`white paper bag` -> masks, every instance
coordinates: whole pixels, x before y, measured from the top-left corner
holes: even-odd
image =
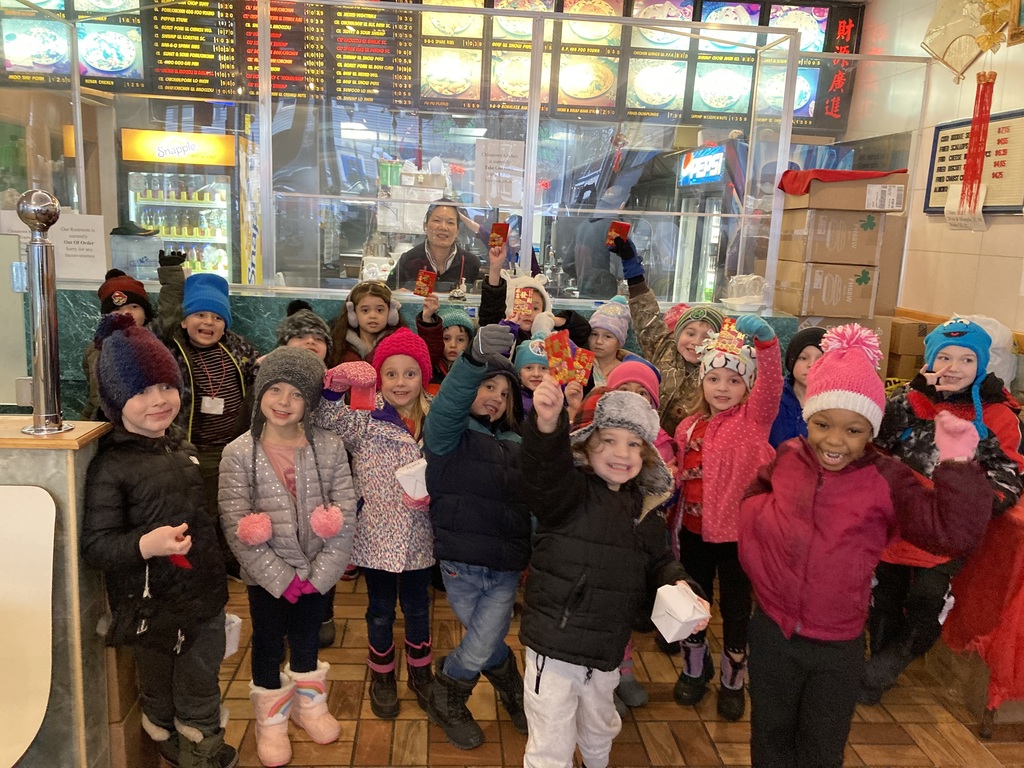
[[[428,495],[425,478],[426,460],[421,458],[396,470],[395,475],[406,494],[413,499],[422,499]]]
[[[697,625],[709,618],[709,614],[690,587],[684,583],[660,586],[657,592],[651,619],[665,639],[670,642],[680,641],[690,636],[694,631]]]
[[[225,648],[225,659],[235,654],[239,648],[242,622],[241,618],[227,612],[225,622],[226,641]]]

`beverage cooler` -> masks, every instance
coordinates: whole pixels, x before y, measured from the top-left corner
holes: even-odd
[[[186,266],[193,272],[218,273],[233,283],[239,280],[232,267],[238,261],[232,241],[234,202],[239,198],[235,189],[236,152],[234,135],[193,134],[121,129],[120,173],[121,189],[127,190],[127,210],[129,219],[145,229],[158,230],[166,250],[180,250],[186,254]]]

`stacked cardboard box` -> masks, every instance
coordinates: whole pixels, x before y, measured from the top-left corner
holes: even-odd
[[[855,318],[837,317],[803,316],[798,318],[798,331],[810,327],[819,327],[827,329],[846,324],[855,323],[875,332],[878,336],[882,359],[879,366],[879,374],[883,379],[889,374],[887,370],[887,356],[895,318],[876,314],[873,318]]]
[[[907,174],[894,174],[883,178],[832,182],[812,181],[807,195],[786,195],[779,248],[779,260],[776,271],[774,308],[794,315],[871,319],[877,311],[888,316],[895,308],[904,235],[903,217],[890,216],[903,210],[907,185]],[[880,271],[884,262],[886,286],[880,288]],[[891,239],[887,234],[890,217],[896,218]],[[883,306],[877,306],[880,292]]]
[[[901,379],[912,379],[920,370],[924,364],[924,339],[937,325],[905,318],[895,317],[892,322],[892,331],[890,341],[887,371],[889,377]]]

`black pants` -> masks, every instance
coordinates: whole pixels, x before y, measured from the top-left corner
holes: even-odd
[[[681,561],[685,569],[704,591],[709,602],[713,602],[713,589],[716,570],[720,587],[719,607],[723,622],[723,640],[726,649],[744,652],[747,645],[748,626],[752,604],[750,581],[742,569],[738,556],[738,548],[736,542],[716,543],[705,542],[700,535],[683,528],[680,532],[680,547]],[[704,633],[697,633],[702,640]]]
[[[795,635],[787,640],[778,625],[758,608],[750,621],[749,686],[751,705],[751,757],[754,768],[841,768],[864,665],[864,636],[848,641],[830,642],[812,640]]]
[[[237,561],[228,544],[220,522],[218,497],[219,489],[219,468],[224,446],[197,446],[197,451],[207,505],[207,512],[214,526],[220,551],[225,564],[236,577],[240,571]]]
[[[940,616],[944,608],[952,577],[962,568],[963,560],[954,560],[931,568],[925,568],[881,562],[874,569],[877,583],[873,589],[870,615],[871,643],[872,655],[895,644],[903,644],[909,661],[927,652],[941,635]]]
[[[225,615],[222,610],[218,615],[196,628],[195,640],[186,652],[178,655],[157,651],[141,646],[131,646],[136,665],[140,687],[140,701],[142,710],[152,723],[174,733],[176,719],[183,724],[196,728],[206,737],[220,731],[220,691],[218,675],[225,651]]]
[[[326,609],[327,596],[317,592],[300,596],[294,605],[283,598],[276,598],[260,586],[248,586],[248,593],[253,626],[251,664],[253,682],[258,686],[268,689],[280,688],[280,668],[285,656],[283,640],[287,634],[290,652],[289,664],[293,672],[310,672],[317,669],[318,659],[318,634]]]

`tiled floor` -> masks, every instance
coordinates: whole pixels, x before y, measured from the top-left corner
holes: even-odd
[[[321,659],[331,664],[329,707],[342,723],[342,738],[334,745],[318,746],[292,726],[293,766],[521,766],[525,739],[513,729],[487,681],[479,683],[468,705],[484,730],[486,743],[473,751],[461,751],[448,744],[439,728],[429,724],[404,683],[404,668],[399,671],[402,711],[396,721],[380,721],[371,714],[367,695],[365,589],[363,580],[340,583],[336,600],[337,639],[333,646],[321,652]],[[901,679],[899,687],[887,693],[880,706],[858,707],[846,754],[847,766],[961,766],[977,768],[1024,765],[1024,726],[998,725],[992,740],[983,742],[976,737],[978,726],[957,695],[942,689],[919,660]],[[712,691],[698,707],[680,707],[672,701],[672,688],[679,672],[679,661],[659,652],[650,635],[636,635],[636,673],[650,691],[651,703],[629,714],[612,750],[611,766],[749,766],[749,721],[724,722],[717,715]],[[250,623],[244,586],[232,583],[228,611],[244,617],[241,649],[223,664],[220,684],[232,719],[227,728],[228,741],[240,747],[240,766],[259,766],[255,746],[252,709],[248,699]],[[435,658],[455,646],[462,630],[440,592],[434,599],[433,631]],[[509,637],[510,646],[522,655],[515,621]],[[717,644],[720,624],[711,623],[712,644]],[[395,632],[400,644],[401,623]]]

